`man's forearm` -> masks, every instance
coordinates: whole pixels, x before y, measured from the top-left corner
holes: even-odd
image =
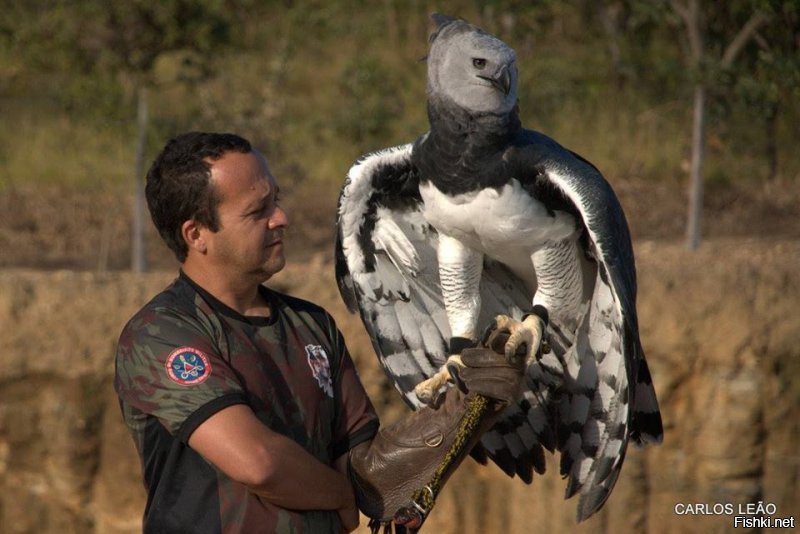
[[[336,510],[353,505],[354,499],[351,486],[346,477],[331,467],[324,464],[291,439],[271,430],[258,420],[247,405],[234,405],[214,414],[196,429],[189,439],[189,445],[231,478],[245,485],[268,502],[284,508],[299,510]]]
[[[265,471],[261,481],[247,486],[250,490],[272,504],[283,508],[299,510],[335,510],[355,506],[352,487],[346,476],[333,468],[322,463],[294,441],[276,433],[270,440],[271,467]]]

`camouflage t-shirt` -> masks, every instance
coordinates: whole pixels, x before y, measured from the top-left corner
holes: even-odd
[[[222,409],[235,404],[247,404],[267,427],[292,439],[327,466],[358,443],[373,438],[378,426],[376,414],[359,380],[343,340],[332,319],[321,307],[260,286],[271,307],[271,317],[246,317],[221,303],[182,273],[177,280],[139,311],[124,328],[117,348],[115,385],[124,417],[140,455],[148,495],[144,518],[144,531],[157,533],[180,532],[341,532],[336,511],[293,512],[268,503],[214,467],[186,444],[193,431],[205,420]]]

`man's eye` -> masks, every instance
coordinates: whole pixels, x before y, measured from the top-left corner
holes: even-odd
[[[478,69],[483,69],[486,65],[486,59],[482,58],[473,58],[472,60],[473,66],[477,68]]]

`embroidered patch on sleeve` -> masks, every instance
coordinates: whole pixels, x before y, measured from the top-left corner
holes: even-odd
[[[207,379],[211,373],[211,366],[208,357],[201,351],[197,349],[189,347],[181,347],[174,350],[169,356],[166,362],[166,368],[169,378],[175,382],[182,385],[196,385],[201,383]]]
[[[331,371],[327,355],[324,350],[320,345],[305,345],[308,363],[312,371],[314,377],[317,381],[320,387],[329,397],[333,398],[333,392]]]

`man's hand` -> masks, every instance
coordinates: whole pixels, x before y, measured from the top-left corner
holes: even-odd
[[[342,526],[344,532],[348,533],[354,531],[359,525],[360,516],[354,500],[353,505],[347,508],[344,508],[337,510]]]
[[[348,455],[344,454],[334,461],[333,467],[343,475],[348,481],[346,494],[344,496],[346,505],[336,510],[339,515],[343,531],[348,533],[354,531],[359,525],[360,518],[353,489],[349,482],[348,467]]]

